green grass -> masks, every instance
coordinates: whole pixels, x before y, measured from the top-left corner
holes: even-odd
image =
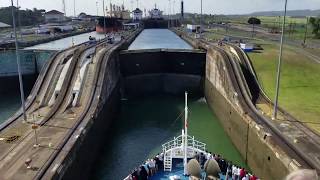
[[[296,51],[300,44],[296,47],[290,46],[285,46],[282,73],[280,96],[280,105],[295,117],[303,122],[308,122],[307,125],[320,133],[320,92],[319,94],[320,86],[320,64],[317,64],[306,56]],[[249,54],[257,73],[261,83],[269,97],[274,100],[275,82],[276,68],[279,50],[279,47],[273,42],[267,41],[265,37],[257,34],[250,42],[261,44],[264,49],[261,53],[251,53]],[[206,34],[207,37],[214,40],[221,39],[226,32],[221,27],[216,30]],[[240,37],[250,37],[252,33],[239,30],[229,30],[227,34]],[[290,36],[290,39],[302,39],[304,35],[304,29],[300,27],[297,32]],[[308,49],[304,49],[316,56],[320,56],[320,49]],[[308,37],[307,43],[317,43],[320,41],[312,38],[309,32]],[[272,21],[272,17],[264,17],[263,22]],[[303,19],[297,19],[299,20],[300,26],[304,23]],[[287,34],[285,38],[289,38]]]
[[[283,58],[279,102],[280,106],[287,110],[290,113],[301,121],[305,123],[310,127],[319,132],[320,132],[320,90],[320,65],[314,62],[291,48],[285,47]],[[269,97],[273,100],[275,93],[275,79],[277,62],[279,49],[277,45],[271,44],[266,44],[262,46],[265,49],[259,53],[251,53],[249,54],[260,81]]]
[[[287,38],[298,40],[303,40],[305,35],[305,26],[307,22],[307,18],[299,18],[287,17],[286,20],[286,33],[289,34],[289,30],[291,29],[291,31],[290,36],[287,36]],[[235,24],[244,24],[248,25],[248,20],[251,16],[237,16],[233,17],[229,16],[216,16],[213,18],[207,17],[205,18],[205,22],[229,22]],[[261,21],[261,27],[268,28],[266,29],[277,28],[280,32],[279,26],[281,26],[283,21],[283,17],[282,17],[274,16],[258,16],[258,17]],[[309,39],[313,39],[315,37],[312,33],[312,27],[309,23],[308,28],[307,38]],[[251,33],[247,35],[245,35],[250,37]],[[230,32],[231,35],[234,32]],[[290,29],[290,25],[291,23],[291,27]]]
[[[256,18],[259,18],[261,20],[262,24],[274,24],[274,22],[279,23],[279,17],[277,16],[259,16]],[[306,24],[307,21],[306,18],[299,18],[287,17],[286,19],[288,23],[292,22],[298,24]],[[283,20],[283,16],[281,16],[280,18],[280,22],[281,24]]]

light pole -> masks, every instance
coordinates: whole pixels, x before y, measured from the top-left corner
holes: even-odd
[[[203,16],[203,0],[201,0],[201,8],[200,21],[200,34],[202,34],[202,28],[203,18],[202,20]]]
[[[283,47],[284,35],[286,19],[287,7],[287,0],[285,0],[285,7],[283,21],[282,28],[281,39],[280,46],[280,50],[278,62],[277,74],[276,87],[276,93],[274,103],[274,108],[273,112],[272,119],[276,119],[277,117],[278,103],[279,93],[280,79],[281,69],[282,59]]]
[[[173,20],[175,16],[175,0],[173,0],[172,10],[173,12]]]
[[[103,3],[103,14],[104,18],[103,16],[104,30],[103,28],[104,32],[106,38],[106,21],[105,17],[106,19],[105,14],[105,1],[103,0],[102,5]]]
[[[169,1],[169,8],[168,12],[169,18],[169,24],[168,22],[169,26],[170,29],[171,25],[171,0],[167,0]]]
[[[17,0],[17,4],[18,14],[18,24],[20,35],[20,39],[22,40],[21,24],[20,8],[19,5],[19,0]]]
[[[99,15],[98,10],[98,0],[96,3],[96,10],[97,14],[96,12],[98,18]]]
[[[18,69],[19,82],[20,90],[20,94],[22,107],[23,113],[23,119],[25,123],[27,120],[25,105],[24,89],[23,85],[23,81],[22,77],[21,68],[19,52],[19,48],[18,44],[16,28],[15,19],[15,15],[14,11],[13,0],[11,0],[11,9],[13,25],[15,41],[15,45],[16,51],[15,49],[16,54],[16,58]]]
[[[76,17],[76,0],[74,0],[74,17]]]
[[[305,47],[306,43],[307,36],[308,28],[309,19],[307,16],[306,21],[305,29],[304,38],[303,44]]]
[[[66,7],[65,0],[62,1],[63,5],[63,10],[65,17],[66,15]]]

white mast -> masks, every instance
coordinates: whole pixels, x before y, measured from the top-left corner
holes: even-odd
[[[188,121],[187,123],[188,117],[188,106],[187,102],[188,104],[187,97],[188,99],[188,94],[189,93],[185,92],[185,115],[184,132],[184,144],[183,142],[184,146],[183,145],[184,149],[184,175],[187,175],[188,174],[187,169],[187,155],[188,139],[188,135],[187,131],[188,127]]]
[[[21,102],[23,114],[23,122],[26,122],[27,120],[26,110],[25,103],[25,99],[23,83],[21,68],[21,65],[19,52],[19,48],[17,36],[15,20],[15,14],[14,9],[13,0],[11,0],[11,9],[14,33],[15,41],[15,47],[17,66],[18,70],[19,82],[20,92]],[[19,9],[18,10],[19,12]]]

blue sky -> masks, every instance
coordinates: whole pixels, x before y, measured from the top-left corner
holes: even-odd
[[[245,14],[257,11],[282,10],[284,5],[284,0],[203,0],[203,8],[205,13],[212,14]],[[55,9],[61,11],[62,11],[62,0],[18,0],[23,9],[27,8],[32,9],[33,7],[46,9],[47,10]],[[102,15],[102,0],[76,0],[76,13],[85,12],[89,14],[96,14],[97,10],[96,2],[98,2],[98,11],[99,15]],[[288,9],[294,10],[299,9],[320,9],[320,0],[288,0]],[[140,9],[149,9],[153,8],[155,3],[162,10],[168,13],[169,9],[169,0],[138,0]],[[185,12],[200,12],[200,0],[184,0],[185,4]],[[125,6],[129,9],[137,6],[137,0],[111,0],[111,2],[120,5],[124,2]],[[73,15],[73,5],[74,0],[65,0],[66,2],[67,15]],[[172,5],[171,11],[179,12],[180,8],[180,0],[170,0]],[[0,0],[0,7],[7,6],[10,4],[10,0]],[[106,5],[110,3],[110,0],[105,0]],[[16,0],[14,0],[14,1],[16,5]]]

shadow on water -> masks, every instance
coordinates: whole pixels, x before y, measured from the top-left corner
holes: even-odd
[[[106,142],[101,158],[97,165],[97,170],[95,173],[95,179],[106,179],[104,180],[118,179],[127,175],[131,169],[139,165],[151,155],[153,151],[160,151],[160,145],[171,137],[176,135],[181,130],[181,121],[176,120],[180,113],[183,107],[181,103],[183,99],[175,97],[161,96],[156,97],[150,97],[139,99],[131,99],[126,101],[122,101],[121,114],[119,120],[112,125],[111,126],[110,136]]]
[[[19,87],[17,84],[17,88],[14,90],[12,90],[0,93],[0,124],[6,121],[7,120],[17,112],[21,107],[21,103]],[[24,89],[25,96],[26,98],[30,94],[32,86],[28,86]],[[18,85],[18,82],[17,83]]]
[[[98,162],[97,161],[94,174],[94,179],[101,180],[117,180],[123,178],[129,174],[130,170],[138,166],[146,159],[154,156],[156,153],[161,152],[161,145],[175,136],[181,133],[183,119],[184,97],[168,96],[154,96],[152,97],[147,97],[132,99],[126,101],[122,101],[122,111],[119,119],[111,126],[110,134],[105,141],[105,145]],[[206,142],[209,149],[213,152],[218,152],[226,157],[226,158],[244,165],[240,156],[224,132],[222,127],[216,118],[209,109],[204,99],[194,98],[189,100],[190,104],[190,131],[198,140]]]
[[[21,104],[20,100],[20,96],[19,92],[13,92],[9,93],[2,93],[0,96],[0,124],[7,120],[10,116],[11,116],[20,108]]]

